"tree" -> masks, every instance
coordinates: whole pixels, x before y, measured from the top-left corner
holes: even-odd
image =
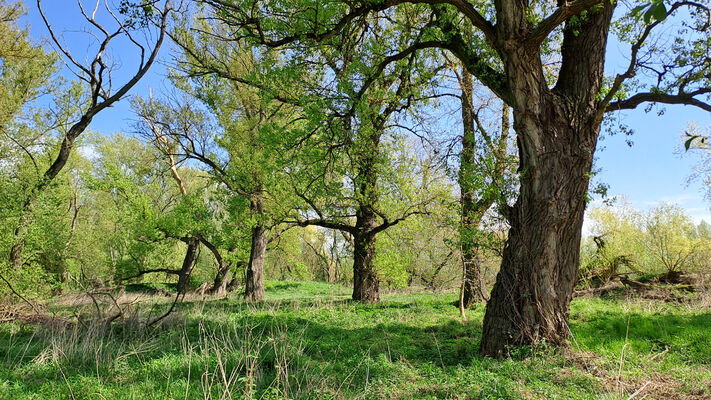
[[[24,151],[27,156],[32,156],[28,147],[36,143],[25,143],[9,132],[10,125],[22,112],[25,107],[30,104],[43,94],[49,91],[48,87],[49,79],[56,70],[56,57],[50,53],[46,53],[41,47],[33,44],[28,40],[28,32],[17,28],[17,21],[24,12],[21,2],[7,5],[5,0],[0,3],[0,36],[4,38],[0,46],[0,83],[0,128],[5,139],[9,139],[8,146],[1,147],[3,161],[13,154],[11,142],[20,151]]]
[[[655,263],[660,264],[665,272],[664,280],[671,282],[676,282],[683,271],[688,271],[694,257],[704,247],[701,240],[697,239],[697,230],[693,223],[680,207],[669,204],[663,204],[651,210],[644,216],[643,225],[646,234],[644,240],[647,251]]]
[[[207,126],[200,123],[205,116],[188,105],[173,105],[152,99],[147,100],[137,97],[132,100],[133,111],[141,118],[137,128],[141,135],[157,149],[167,164],[172,177],[184,200],[199,209],[212,208],[218,210],[202,223],[192,224],[193,229],[181,229],[171,232],[164,230],[166,235],[174,235],[188,245],[183,265],[179,274],[180,278],[178,288],[184,292],[197,257],[197,250],[201,243],[211,252],[218,267],[212,286],[208,289],[208,293],[222,295],[226,293],[230,274],[234,261],[234,256],[241,245],[242,232],[223,216],[228,215],[245,217],[244,207],[231,201],[222,192],[221,188],[214,186],[214,180],[211,185],[208,179],[202,179],[209,185],[195,188],[195,193],[189,193],[178,169],[178,164],[190,159],[198,159],[209,156],[203,154],[199,155],[192,153],[202,151],[186,145],[184,141],[197,140],[204,143],[205,139],[200,137]],[[224,246],[228,247],[224,256],[220,249]],[[225,173],[223,169],[212,173]],[[191,153],[186,153],[187,149],[191,149]],[[220,179],[229,179],[225,175]],[[210,200],[203,199],[209,195]],[[225,240],[226,236],[233,238]]]
[[[313,130],[306,130],[307,138],[301,145],[304,149],[300,154],[309,154],[308,159],[299,161],[291,174],[295,192],[304,202],[306,207],[294,221],[301,226],[315,225],[339,230],[349,237],[353,248],[353,300],[376,303],[380,298],[380,277],[377,268],[377,238],[379,234],[415,215],[427,213],[428,206],[438,198],[441,187],[436,181],[442,178],[434,166],[435,160],[412,157],[414,147],[409,147],[404,133],[412,129],[406,125],[406,116],[416,111],[430,96],[430,86],[434,73],[423,67],[427,59],[410,54],[387,66],[378,61],[383,47],[404,39],[392,36],[392,24],[398,23],[374,15],[378,28],[357,30],[342,38],[339,47],[323,51],[327,72],[320,72],[325,81],[318,82],[317,93],[327,93],[327,106],[320,110],[311,108]],[[386,73],[373,75],[372,71],[386,68]],[[368,83],[360,87],[353,84],[363,79]],[[403,14],[396,17],[406,22],[410,16]],[[366,37],[361,44],[357,38]]]
[[[708,259],[709,237],[706,224],[702,221],[697,227],[679,206],[671,204],[662,204],[648,211],[638,212],[624,202],[613,207],[603,207],[591,209],[589,215],[593,222],[592,230],[593,236],[588,239],[587,248],[588,256],[583,264],[580,277],[584,284],[593,283],[602,284],[620,274],[631,273],[639,275],[655,275],[657,280],[669,283],[678,283],[683,273],[692,271],[705,265]],[[591,242],[594,243],[595,251],[591,251]]]
[[[487,212],[497,201],[503,207],[507,206],[504,194],[507,177],[512,161],[508,154],[508,138],[510,126],[510,109],[504,103],[500,117],[499,135],[491,135],[491,128],[487,128],[482,120],[487,103],[478,108],[474,103],[474,84],[472,74],[462,67],[461,73],[454,69],[461,91],[460,97],[463,129],[461,141],[460,163],[457,179],[460,190],[461,216],[460,236],[464,277],[462,298],[463,306],[469,308],[476,302],[484,302],[489,299],[484,286],[482,274],[483,252],[492,239],[489,232],[485,232],[481,225]],[[477,140],[477,132],[481,139]]]
[[[163,156],[173,179],[183,199],[188,196],[186,185],[178,169],[175,157],[174,155],[178,146],[173,137],[165,135],[160,125],[155,122],[150,116],[152,108],[150,102],[146,103],[137,98],[133,103],[133,109],[142,119],[139,129],[144,137],[148,137],[148,139]],[[189,279],[197,259],[199,247],[201,242],[207,242],[207,238],[191,231],[190,234],[179,239],[186,243],[187,248],[181,269],[178,274],[179,278],[177,288],[178,293],[184,295],[189,288]],[[222,258],[218,251],[215,255],[221,268],[222,266]],[[208,242],[208,248],[216,248],[212,244]]]
[[[183,98],[175,102],[154,102],[154,109],[143,116],[151,119],[153,124],[159,126],[176,143],[175,156],[199,162],[208,169],[218,182],[231,193],[248,201],[249,209],[248,221],[251,231],[251,242],[245,277],[245,298],[250,301],[264,300],[263,267],[268,244],[278,237],[280,230],[276,229],[291,204],[283,183],[283,154],[289,150],[276,136],[288,131],[288,123],[299,118],[297,109],[292,105],[271,97],[261,96],[259,90],[245,81],[244,77],[279,61],[271,53],[258,54],[240,45],[231,46],[210,40],[221,31],[220,25],[207,24],[197,16],[193,25],[183,20],[171,35],[183,50],[171,79],[183,92]],[[226,265],[216,277],[213,289],[220,291],[225,284],[224,278],[229,270]]]
[[[440,182],[445,179],[443,173],[435,168],[432,159],[418,159],[412,155],[412,149],[398,141],[397,137],[385,141],[387,132],[381,124],[381,130],[363,129],[354,134],[356,141],[343,149],[344,155],[337,160],[330,159],[327,155],[316,157],[323,160],[319,165],[312,162],[310,168],[298,168],[300,174],[291,173],[295,191],[308,206],[293,222],[301,226],[313,225],[341,231],[349,240],[353,249],[353,300],[365,302],[379,302],[379,288],[384,265],[388,263],[386,255],[378,255],[376,239],[379,235],[414,216],[427,214],[434,203],[443,198],[448,188]],[[379,118],[389,116],[387,112],[377,112],[377,102],[370,100],[368,104]],[[333,149],[329,146],[323,150],[327,153]],[[398,143],[405,148],[398,148]]]
[[[373,69],[384,69],[387,65],[374,64],[371,53],[381,53],[381,44],[397,40],[385,26],[372,31],[353,32],[351,36],[342,38],[340,50],[328,49],[322,54],[325,60],[312,70],[305,70],[300,66],[309,65],[308,53],[284,53],[252,50],[245,55],[245,43],[237,42],[231,47],[224,41],[214,41],[214,37],[229,36],[229,26],[212,22],[210,26],[198,25],[192,29],[198,35],[179,34],[177,39],[186,53],[185,70],[190,77],[217,76],[232,81],[234,86],[261,96],[261,104],[274,103],[283,108],[289,106],[301,110],[293,119],[301,122],[284,129],[276,139],[287,152],[289,163],[285,167],[289,182],[298,196],[303,200],[302,211],[292,222],[302,226],[313,225],[342,230],[352,239],[354,266],[354,300],[375,301],[379,299],[377,274],[374,267],[376,234],[418,212],[419,203],[393,218],[376,205],[380,200],[380,170],[387,153],[383,137],[391,132],[392,117],[411,107],[411,103],[419,101],[421,86],[431,79],[431,74],[414,73],[421,60],[414,57],[403,57],[387,77],[378,77],[362,91],[352,85]],[[260,56],[260,62],[244,68],[238,60]],[[368,37],[367,42],[358,44],[357,37]],[[342,148],[346,154],[339,155],[334,152]],[[216,102],[214,95],[206,103]]]
[[[199,208],[177,188],[171,175],[164,166],[159,152],[151,145],[121,134],[117,134],[107,137],[98,137],[94,143],[97,157],[94,161],[95,169],[84,177],[91,192],[92,208],[102,212],[88,213],[87,222],[94,224],[92,231],[101,236],[99,249],[106,255],[102,261],[110,266],[109,278],[118,283],[131,279],[144,278],[147,274],[158,273],[181,277],[181,268],[174,256],[184,242],[180,239],[187,236],[186,232],[194,231],[196,215],[204,214],[203,207]],[[93,271],[82,271],[81,279],[86,280],[93,278],[106,278]],[[190,176],[186,171],[181,171],[187,191],[192,188]]]
[[[624,200],[613,206],[597,207],[588,210],[588,216],[592,222],[591,235],[582,244],[581,266],[578,272],[578,284],[586,286],[596,285],[601,286],[622,273],[638,272],[641,264],[646,258],[643,241],[645,241],[643,227],[640,226],[641,215]]]
[[[207,4],[219,11],[215,14],[237,32],[233,35],[269,47],[297,46],[316,41],[326,45],[365,22],[366,15],[408,10],[426,15],[422,23],[399,27],[411,40],[391,48],[381,57],[384,63],[394,62],[406,55],[425,48],[446,49],[456,56],[473,75],[513,109],[514,128],[518,137],[521,174],[518,199],[505,213],[511,225],[499,275],[486,310],[480,352],[489,356],[506,356],[509,347],[546,341],[556,345],[565,345],[569,331],[567,321],[580,255],[581,230],[593,157],[602,120],[608,112],[635,108],[642,103],[687,104],[711,111],[711,104],[704,101],[711,92],[709,81],[709,9],[705,3],[673,2],[667,6],[660,1],[642,5],[622,14],[614,23],[615,33],[631,46],[628,69],[608,80],[603,73],[606,49],[617,1],[600,0],[559,1],[555,6],[549,2],[498,0],[489,5],[451,0],[379,0],[363,2],[333,2],[316,6],[307,1],[281,1],[278,6],[253,0],[233,2],[206,0]],[[672,41],[675,51],[653,46],[653,35],[666,20],[681,16],[685,9],[691,16]],[[546,73],[541,59],[549,50],[559,55],[559,68],[552,80]],[[468,26],[473,26],[474,35],[464,35]]]
[[[0,45],[0,239],[0,249],[3,254],[8,254],[15,239],[15,232],[17,217],[22,211],[22,199],[25,195],[27,186],[31,185],[41,173],[42,163],[42,154],[52,142],[51,137],[33,129],[36,125],[45,128],[43,114],[34,112],[31,105],[43,95],[51,92],[50,78],[57,68],[57,58],[29,40],[27,31],[21,29],[17,26],[18,20],[25,11],[21,3],[10,3],[0,0],[0,35],[3,39]],[[8,274],[17,287],[18,281]],[[2,279],[9,284],[3,274]],[[6,271],[12,273],[18,271]]]
[[[207,104],[212,107],[213,114],[201,109],[195,100],[187,96],[173,102],[157,100],[135,100],[134,107],[151,135],[162,138],[169,145],[161,150],[173,164],[188,160],[197,161],[202,167],[206,168],[222,190],[228,191],[232,197],[239,197],[249,203],[249,213],[243,213],[241,209],[235,209],[251,229],[250,256],[246,271],[245,298],[251,301],[263,300],[264,292],[262,275],[264,256],[269,239],[264,194],[265,181],[261,178],[265,173],[268,164],[263,163],[257,144],[260,138],[261,129],[258,120],[256,128],[252,129],[254,121],[244,117],[236,117],[244,103],[240,103],[240,96],[245,94],[223,80],[215,82],[202,82],[199,91],[205,96],[215,100]],[[218,262],[218,273],[210,291],[223,294],[226,289],[227,275],[231,267],[220,254],[218,248],[207,239],[207,232],[194,232],[184,239],[194,242],[196,247],[201,240],[211,251]],[[227,252],[232,253],[237,250],[234,245]]]
[[[64,167],[68,160],[78,137],[85,131],[94,117],[100,112],[123,98],[127,93],[147,72],[155,60],[164,38],[171,1],[166,1],[163,9],[158,11],[151,5],[129,5],[124,11],[127,15],[122,21],[105,2],[106,17],[112,19],[113,27],[99,22],[96,17],[99,6],[99,2],[91,14],[87,13],[81,2],[78,3],[82,16],[93,30],[91,34],[96,38],[98,45],[92,56],[87,57],[87,61],[81,61],[73,56],[66,45],[60,42],[59,38],[42,9],[41,0],[37,0],[37,6],[54,45],[63,56],[73,72],[85,86],[87,96],[80,100],[82,107],[73,117],[73,122],[59,128],[62,141],[54,160],[40,177],[32,183],[25,196],[19,218],[14,233],[14,239],[9,258],[14,268],[19,269],[23,263],[22,251],[25,245],[25,240],[31,220],[32,208],[36,205],[38,197],[50,184]],[[114,91],[114,83],[111,76],[115,66],[106,58],[107,49],[121,37],[127,38],[138,49],[138,70]],[[157,40],[147,46],[134,38],[137,26],[141,25],[145,26],[154,16],[157,21],[158,27]]]

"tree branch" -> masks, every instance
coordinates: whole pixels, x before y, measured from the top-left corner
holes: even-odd
[[[396,220],[389,221],[386,219],[384,219],[384,222],[376,227],[370,231],[372,234],[376,234],[385,230],[399,223],[404,221],[408,218],[415,215],[429,215],[429,213],[424,211],[414,211],[406,213],[402,216],[395,219]]]
[[[354,226],[342,223],[340,223],[323,219],[305,219],[307,220],[284,221],[284,223],[288,223],[295,224],[299,226],[304,227],[311,225],[325,227],[323,228],[335,229],[353,234],[356,232],[356,228]]]
[[[604,112],[609,112],[636,108],[639,105],[646,102],[695,106],[711,113],[711,103],[702,101],[693,96],[706,95],[711,93],[711,88],[703,88],[690,93],[680,93],[675,95],[657,92],[638,93],[626,99],[610,103],[606,108]]]
[[[530,32],[526,40],[526,46],[534,48],[539,46],[554,29],[567,21],[570,17],[575,16],[588,9],[596,5],[601,3],[606,0],[576,0],[572,2],[562,1],[562,6],[558,8],[550,15],[544,19],[534,28]]]

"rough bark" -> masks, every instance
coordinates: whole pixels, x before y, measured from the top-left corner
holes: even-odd
[[[354,283],[352,298],[357,301],[370,303],[379,301],[379,279],[376,272],[374,262],[376,251],[375,247],[376,235],[372,230],[377,224],[377,216],[366,208],[362,206],[358,213],[356,224],[357,232],[354,236],[354,259],[353,263]]]
[[[252,231],[252,237],[250,257],[247,267],[245,279],[245,291],[244,296],[247,301],[260,301],[264,300],[263,268],[268,240],[268,231],[261,219],[263,212],[263,195],[261,189],[256,192],[251,201],[251,211],[257,216],[258,220]]]
[[[482,274],[482,261],[479,256],[470,252],[463,252],[462,254],[464,270],[463,295],[463,306],[466,308],[471,308],[474,304],[481,303],[486,303],[488,299],[486,286]]]
[[[565,345],[569,334],[568,317],[579,261],[581,231],[590,171],[600,125],[597,115],[596,97],[601,85],[607,34],[614,6],[606,1],[602,9],[589,15],[582,28],[564,29],[563,60],[557,86],[551,90],[547,86],[537,50],[517,45],[516,39],[502,44],[505,49],[505,69],[514,96],[514,126],[520,140],[520,157],[521,171],[519,195],[515,205],[507,212],[511,226],[499,274],[486,310],[480,351],[484,355],[498,357],[507,355],[508,347],[545,342],[556,345]],[[515,34],[520,24],[503,20],[501,28]]]
[[[354,277],[353,300],[364,302],[379,302],[379,281],[374,263],[376,252],[375,244],[378,224],[378,218],[373,208],[378,201],[377,184],[378,177],[376,157],[378,153],[381,134],[379,130],[372,133],[361,142],[362,148],[360,148],[356,180],[356,188],[360,204],[356,212],[356,223],[353,235],[354,241],[354,258],[353,267]]]
[[[179,277],[177,287],[178,294],[186,294],[190,287],[190,276],[195,265],[197,257],[198,250],[200,243],[198,239],[193,237],[186,240],[188,246],[181,269],[179,273]]]
[[[231,271],[231,264],[223,261],[218,268],[215,278],[212,285],[208,291],[209,294],[218,295],[223,295],[227,293],[228,278]]]

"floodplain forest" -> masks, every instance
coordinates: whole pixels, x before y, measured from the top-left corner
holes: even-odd
[[[711,399],[711,226],[694,210],[661,200],[646,208],[609,192],[599,151],[615,151],[612,136],[625,136],[634,153],[635,121],[671,114],[688,126],[672,133],[680,157],[693,157],[697,167],[680,173],[711,196],[711,5],[708,0],[79,0],[75,2],[0,0],[0,399]]]

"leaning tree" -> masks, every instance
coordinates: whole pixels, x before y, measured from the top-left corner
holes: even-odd
[[[107,3],[101,4],[98,0],[92,8],[85,8],[82,2],[78,2],[79,20],[86,24],[85,33],[92,39],[87,56],[79,58],[62,39],[60,34],[50,21],[51,16],[44,12],[41,0],[37,0],[37,7],[51,38],[51,42],[64,59],[68,68],[77,78],[86,96],[76,102],[81,104],[79,111],[69,119],[73,122],[58,121],[58,132],[61,137],[61,144],[52,162],[27,190],[14,232],[14,241],[8,258],[16,270],[23,266],[23,252],[25,241],[32,220],[32,210],[36,205],[40,196],[55,179],[65,166],[79,137],[88,127],[95,116],[122,99],[144,76],[155,62],[166,32],[168,15],[171,9],[170,1],[149,3],[124,1],[119,10],[115,10]],[[133,52],[128,52],[137,66],[135,72],[122,81],[115,76],[118,68],[118,60],[112,58],[110,51],[122,40],[129,42]],[[155,29],[149,28],[155,24]]]
[[[709,96],[711,92],[709,48],[711,44],[708,1],[644,2],[627,7],[614,0],[531,1],[527,0],[496,0],[492,2],[472,2],[465,0],[387,0],[315,2],[284,0],[278,2],[205,0],[208,5],[220,10],[215,15],[234,28],[232,38],[251,40],[254,44],[273,47],[294,46],[317,42],[325,46],[337,36],[348,33],[354,24],[368,23],[364,17],[373,13],[417,12],[427,16],[418,24],[400,26],[412,39],[406,44],[389,48],[382,62],[394,62],[415,51],[427,48],[446,49],[459,59],[474,76],[513,109],[513,126],[518,138],[521,173],[518,199],[505,212],[511,226],[500,269],[485,315],[480,353],[491,356],[505,356],[508,347],[544,341],[564,345],[569,333],[567,318],[579,262],[581,230],[593,157],[602,122],[608,112],[635,108],[644,103],[685,104],[711,111]],[[604,70],[608,39],[612,33],[629,46],[628,67],[614,76],[606,76]],[[560,62],[551,70],[541,59],[548,59],[553,52]],[[676,21],[676,25],[663,31],[667,21]],[[666,40],[656,40],[656,35],[667,35]]]

